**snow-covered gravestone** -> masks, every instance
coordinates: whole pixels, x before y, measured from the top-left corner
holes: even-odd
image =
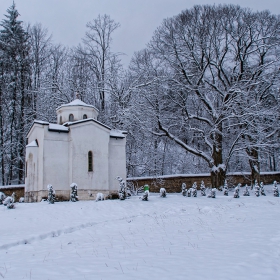
[[[192,187],[192,195],[193,197],[197,197],[197,184],[195,181]]]
[[[103,193],[97,193],[96,199],[96,203],[97,201],[101,201],[104,200],[104,196]]]
[[[279,189],[278,191],[277,181],[274,181],[273,186],[273,191],[274,197],[279,197]]]
[[[149,191],[146,190],[143,194],[142,197],[143,202],[144,201],[148,201]]]
[[[4,199],[5,201],[6,196],[3,192],[0,192],[0,205],[3,204]]]
[[[260,189],[261,195],[266,196],[264,189],[263,182],[261,182],[260,185]]]
[[[48,191],[48,200],[49,204],[54,204],[55,200],[55,191],[50,183],[47,187]]]
[[[256,179],[254,188],[255,194],[258,198],[260,195],[260,185],[259,187],[258,183]]]
[[[201,196],[206,196],[206,188],[204,182],[205,181],[201,181],[201,184],[200,188],[201,192]]]
[[[74,202],[78,201],[77,186],[77,184],[76,183],[72,183],[70,186],[71,190],[70,199],[70,201]]]
[[[238,184],[235,188],[233,197],[235,198],[239,198],[239,189],[241,185],[242,184]]]
[[[247,184],[245,185],[245,189],[243,193],[243,196],[250,196],[249,188]]]
[[[160,188],[160,197],[166,197],[166,189],[164,188]]]
[[[208,193],[208,198],[215,198],[216,196],[216,191],[217,189],[216,188],[212,188],[210,191],[209,195]]]
[[[228,188],[227,180],[225,180],[224,187],[223,186],[224,190],[224,193],[222,193],[226,196],[228,196],[229,189]]]
[[[187,194],[186,184],[184,183],[182,183],[182,187],[180,188],[182,188],[182,192],[181,192],[183,196],[186,196]]]
[[[13,209],[15,208],[14,204],[15,200],[15,193],[13,192],[11,196],[8,196],[4,199],[3,204],[5,207],[6,205],[8,209]]]

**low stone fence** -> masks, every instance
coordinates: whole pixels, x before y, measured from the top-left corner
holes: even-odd
[[[9,185],[7,186],[0,186],[0,192],[6,193],[4,194],[7,196],[11,196],[14,191],[15,194],[15,202],[18,202],[20,198],[25,196],[25,186],[23,185]]]
[[[186,183],[188,189],[192,186],[194,182],[197,182],[198,188],[199,190],[201,181],[204,181],[206,187],[211,187],[211,179],[210,174],[178,174],[176,175],[167,175],[156,177],[141,177],[127,178],[127,183],[132,182],[136,188],[144,185],[148,184],[151,192],[158,192],[161,187],[165,188],[167,192],[172,193],[181,192],[182,183]],[[229,187],[232,187],[240,183],[244,186],[246,184],[251,185],[251,178],[250,173],[229,173],[226,177]],[[260,179],[264,184],[272,184],[275,179],[278,183],[280,180],[280,172],[267,172],[262,174],[261,172]]]
[[[204,181],[206,187],[211,187],[211,179],[210,174],[203,174],[187,174],[167,175],[156,177],[141,177],[127,178],[127,183],[133,183],[136,188],[148,184],[151,192],[159,192],[160,187],[164,187],[169,193],[175,193],[181,192],[182,183],[186,183],[188,189],[192,186],[194,182],[197,182],[198,188],[199,190],[201,181]],[[0,186],[0,192],[3,192],[7,195],[12,195],[13,192],[15,192],[16,198],[16,203],[20,197],[26,197],[26,202],[30,202],[41,201],[41,199],[47,197],[47,191],[46,191],[38,196],[38,194],[25,193],[25,185],[10,185],[8,186]],[[231,173],[226,176],[229,187],[232,187],[240,183],[243,185],[247,184],[251,185],[250,173]],[[280,171],[278,172],[271,172],[261,173],[260,177],[261,181],[265,184],[272,184],[275,180],[280,183]],[[107,196],[107,191],[91,191],[89,195],[89,190],[83,190],[78,189],[79,200],[94,200],[97,192],[102,192]],[[61,195],[61,201],[65,200],[69,200],[70,195],[70,191],[63,193],[58,190],[56,194],[59,199]]]

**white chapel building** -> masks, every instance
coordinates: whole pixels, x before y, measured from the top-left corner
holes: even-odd
[[[126,179],[126,132],[118,130],[111,129],[97,120],[98,111],[94,106],[89,105],[78,99],[76,99],[70,103],[62,105],[56,110],[57,116],[57,124],[40,121],[35,120],[30,129],[27,136],[26,157],[25,200],[25,202],[32,202],[41,201],[42,198],[47,197],[47,185],[51,184],[56,192],[56,196],[61,196],[65,199],[70,199],[70,186],[73,182],[77,184],[78,188],[78,195],[80,200],[86,200],[95,199],[97,193],[101,192],[105,195],[118,192],[119,184],[115,177],[119,176]]]

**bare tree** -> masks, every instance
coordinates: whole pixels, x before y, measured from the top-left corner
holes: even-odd
[[[275,83],[279,77],[279,57],[275,54],[279,44],[280,18],[267,12],[259,12],[255,13],[250,10],[231,5],[220,5],[218,6],[197,6],[163,22],[162,26],[157,29],[147,49],[142,56],[136,55],[133,71],[136,80],[142,77],[149,80],[146,86],[138,90],[137,95],[142,94],[138,99],[143,117],[139,114],[140,121],[152,129],[152,133],[158,137],[167,137],[186,151],[202,159],[207,163],[211,173],[212,185],[216,187],[222,186],[230,160],[233,154],[241,150],[248,152],[251,160],[259,155],[250,152],[257,151],[258,147],[272,144],[262,135],[272,133],[271,124],[266,122],[267,126],[262,129],[262,134],[252,133],[262,119],[270,117],[268,109],[260,106],[261,96],[273,95]],[[264,117],[256,118],[260,113]]]
[[[83,46],[78,47],[78,51],[84,55],[91,73],[94,77],[96,85],[96,89],[99,95],[99,104],[95,104],[102,110],[100,111],[105,111],[106,95],[108,92],[108,84],[113,75],[117,74],[119,61],[118,54],[111,52],[112,35],[115,30],[120,26],[120,24],[111,19],[108,15],[99,16],[91,22],[88,22],[87,25],[88,30],[83,41]]]

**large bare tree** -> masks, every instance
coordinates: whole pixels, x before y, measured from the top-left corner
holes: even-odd
[[[279,57],[277,53],[280,41],[280,18],[267,12],[256,12],[231,5],[220,5],[218,6],[196,6],[190,10],[186,10],[177,16],[164,20],[163,24],[156,30],[153,37],[146,50],[141,53],[136,54],[132,66],[132,71],[136,79],[141,78],[147,85],[136,91],[137,97],[143,118],[139,113],[140,122],[150,127],[154,136],[167,137],[186,151],[204,160],[210,169],[212,182],[212,186],[219,187],[223,184],[232,154],[242,151],[246,152],[249,157],[252,174],[255,178],[259,172],[258,153],[260,147],[268,146],[272,144],[271,140],[278,130],[276,123],[279,119],[275,109],[277,105],[277,99],[275,87],[276,83],[279,78]],[[262,105],[270,98],[274,98],[275,102],[267,107]]]

